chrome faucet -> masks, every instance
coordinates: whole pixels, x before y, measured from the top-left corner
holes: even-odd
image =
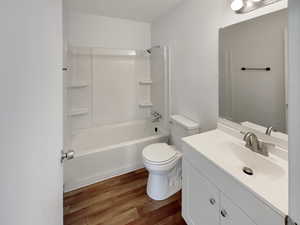
[[[275,130],[274,127],[270,126],[269,126],[266,131],[265,134],[269,136],[271,136],[272,132],[277,132],[276,128]]]
[[[152,119],[153,124],[155,122],[159,122],[160,119],[162,119],[162,115],[159,113],[155,111],[153,111],[152,113],[151,111]]]
[[[248,132],[247,132],[244,137],[243,139],[246,143],[245,147],[249,148],[250,149],[255,152],[257,152],[257,151],[259,147],[259,141],[257,137],[254,133]]]
[[[255,134],[251,132],[249,132],[245,133],[243,140],[246,142],[245,148],[246,147],[252,151],[265,156],[269,156],[269,148],[271,147],[275,147],[275,145],[271,143],[267,143],[259,140],[258,138]],[[244,135],[244,132],[240,132],[243,133]]]

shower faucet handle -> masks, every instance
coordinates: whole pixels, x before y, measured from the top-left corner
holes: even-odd
[[[161,118],[162,120],[162,115],[159,113],[155,111],[152,111],[151,113],[152,117],[153,115],[152,122],[158,122]]]

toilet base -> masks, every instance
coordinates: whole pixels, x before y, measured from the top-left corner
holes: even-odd
[[[176,167],[171,171],[167,174],[163,174],[159,173],[151,172],[149,174],[147,185],[147,193],[150,198],[154,200],[164,200],[168,198],[176,193],[181,190],[182,184],[181,167],[181,163],[178,163]]]
[[[151,187],[149,188],[150,185],[147,185],[147,194],[151,199],[159,201],[164,200],[170,197],[175,194],[181,190],[181,183],[180,181],[180,185],[178,185],[171,187],[170,188],[168,191],[163,193],[159,191],[154,191]]]

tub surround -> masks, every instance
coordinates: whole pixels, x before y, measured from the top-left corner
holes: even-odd
[[[65,149],[74,149],[76,158],[71,162],[67,162],[64,167],[64,177],[65,191],[73,190],[111,177],[129,172],[143,167],[142,150],[147,145],[155,143],[168,141],[168,134],[161,129],[163,123],[155,124],[150,122],[150,115],[152,110],[159,112],[163,118],[168,118],[167,111],[158,106],[165,105],[168,88],[163,85],[155,78],[154,73],[167,80],[165,56],[166,52],[164,48],[155,48],[149,52],[145,49],[140,50],[112,49],[97,47],[88,47],[70,46],[68,53],[69,68],[65,78],[65,127]],[[153,104],[151,100],[153,92],[160,93],[159,98],[153,94]],[[145,85],[141,85],[140,81],[150,81]]]
[[[217,217],[221,213],[221,219],[227,219],[232,220],[238,223],[264,225],[272,224],[277,225],[284,224],[284,218],[288,213],[288,172],[287,151],[278,147],[270,151],[270,157],[261,156],[244,147],[245,144],[242,139],[236,137],[241,136],[240,133],[220,124],[218,129],[201,134],[188,137],[183,139],[183,150],[184,154],[183,171],[183,214],[188,224],[193,224],[198,225],[197,220],[201,215],[193,214],[192,207],[200,207],[206,205],[211,205],[208,199],[212,198],[216,205],[220,204],[221,211],[216,213]],[[198,203],[193,200],[193,196],[197,199],[195,188],[197,185],[206,200],[200,199]],[[246,175],[243,171],[244,166],[250,167],[254,172],[253,176]],[[238,219],[243,218],[254,222],[244,223]],[[207,220],[215,220],[218,225],[218,219],[213,216]],[[231,215],[227,212],[231,216],[223,216],[226,211],[231,211]],[[211,185],[207,192],[204,189]],[[238,211],[232,208],[240,208]],[[236,136],[231,134],[236,132]]]
[[[69,135],[66,136],[66,144],[69,145],[74,141],[70,134],[83,129],[91,129],[114,124],[121,124],[130,121],[143,120],[149,117],[150,112],[150,108],[140,108],[139,104],[143,102],[151,103],[150,94],[151,86],[140,86],[139,80],[151,80],[150,67],[150,56],[143,50],[110,49],[97,47],[80,47],[69,46],[68,51],[69,70],[65,75],[65,89],[66,95],[65,99],[66,115],[65,125]]]

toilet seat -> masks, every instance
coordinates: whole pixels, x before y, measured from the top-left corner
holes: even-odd
[[[156,143],[158,144],[153,144],[146,147],[143,151],[143,157],[146,162],[153,165],[163,165],[168,164],[172,162],[178,158],[179,152],[178,152],[171,146],[165,143]]]

